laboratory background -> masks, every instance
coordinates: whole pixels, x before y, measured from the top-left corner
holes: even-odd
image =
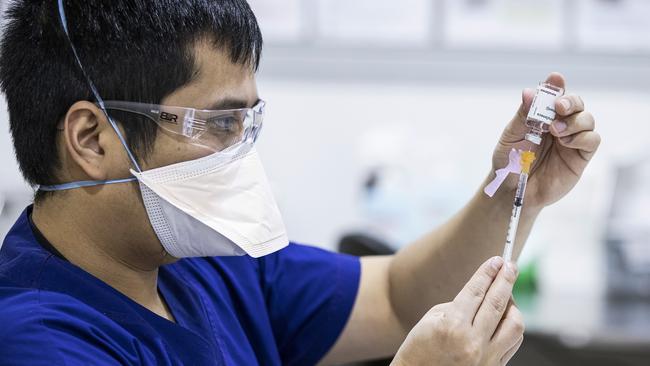
[[[603,144],[576,188],[568,196],[542,212],[519,261],[521,276],[513,294],[527,320],[526,341],[510,365],[647,365],[650,358],[650,20],[650,0],[256,0],[250,1],[266,39],[258,81],[260,95],[268,104],[265,126],[258,147],[292,240],[355,254],[380,254],[395,251],[448,219],[477,192],[490,172],[492,151],[501,132],[518,107],[523,87],[533,88],[553,70],[565,74],[568,93],[580,94],[596,120]],[[13,153],[5,102],[0,95],[0,238],[32,198],[33,190],[22,181]]]

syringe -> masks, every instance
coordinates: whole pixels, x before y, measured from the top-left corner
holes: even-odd
[[[524,136],[526,140],[536,145],[540,145],[542,141],[542,134],[549,131],[551,123],[556,118],[555,104],[557,99],[564,94],[564,89],[547,83],[540,83],[537,88],[536,92],[529,111],[526,118],[526,124],[531,130]],[[515,196],[503,254],[503,258],[507,262],[511,261],[520,217],[523,206],[524,197],[528,178],[531,166],[535,159],[535,154],[530,151],[521,152],[520,162],[521,170]]]
[[[511,261],[520,217],[523,206],[524,198],[528,177],[530,172],[530,168],[535,159],[535,154],[530,151],[521,152],[521,165],[522,169],[520,173],[514,200],[513,207],[504,248],[503,257],[506,263]]]

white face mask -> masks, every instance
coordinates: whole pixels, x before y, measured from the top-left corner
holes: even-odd
[[[130,171],[139,181],[144,202],[151,224],[165,250],[173,257],[227,256],[248,254],[257,258],[274,252],[288,245],[289,241],[278,207],[274,199],[258,154],[250,143],[242,143],[231,148],[202,158],[141,172]]]

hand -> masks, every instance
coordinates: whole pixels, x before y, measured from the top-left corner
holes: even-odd
[[[557,114],[556,119],[551,125],[550,134],[544,134],[542,145],[538,146],[525,140],[525,135],[530,129],[525,125],[526,117],[534,96],[534,91],[530,89],[525,89],[522,94],[522,103],[517,113],[503,132],[493,155],[493,164],[494,170],[505,167],[508,162],[508,155],[512,148],[535,151],[537,158],[532,168],[527,187],[526,198],[527,206],[540,208],[554,203],[565,195],[575,186],[600,144],[601,138],[595,130],[595,122],[593,116],[584,110],[584,104],[580,96],[568,94],[558,99],[555,106]],[[560,73],[551,73],[545,82],[565,89],[565,79]],[[504,184],[501,189],[511,191],[516,188],[516,179],[510,177]]]
[[[391,365],[396,366],[435,365],[441,366],[454,365],[472,366],[477,365],[486,366],[505,365],[519,348],[523,340],[524,325],[522,315],[510,300],[513,285],[517,276],[517,270],[514,264],[503,265],[503,258],[493,257],[482,265],[452,302],[435,306],[415,325],[398,351]]]

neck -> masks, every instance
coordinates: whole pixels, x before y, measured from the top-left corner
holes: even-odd
[[[84,212],[76,208],[85,206],[72,204],[67,196],[65,202],[51,196],[47,201],[34,206],[31,218],[46,239],[69,261],[106,283],[134,301],[159,315],[171,320],[171,315],[158,291],[157,281],[159,264],[138,260],[135,255],[130,255],[120,248],[137,248],[137,243],[133,243],[132,234],[119,229],[119,222],[127,221],[100,217],[94,212]]]

